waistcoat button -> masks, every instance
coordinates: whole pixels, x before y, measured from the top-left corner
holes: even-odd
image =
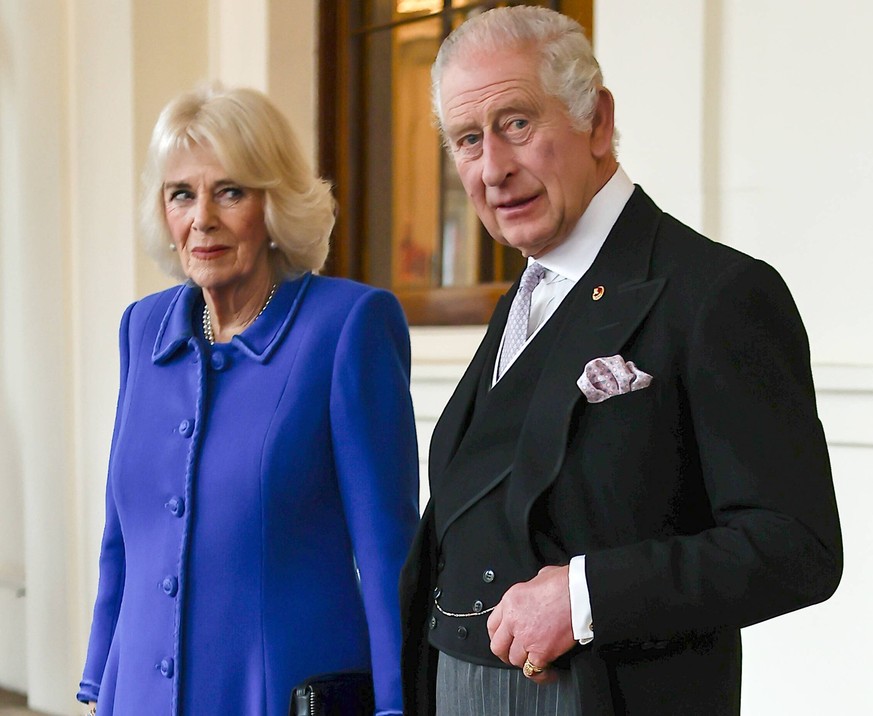
[[[172,658],[167,658],[162,660],[159,665],[159,669],[161,674],[167,678],[172,678],[174,671],[174,662]]]
[[[485,583],[489,583],[493,582],[495,578],[495,574],[493,570],[488,569],[483,572],[482,578]]]

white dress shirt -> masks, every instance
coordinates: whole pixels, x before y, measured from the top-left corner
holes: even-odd
[[[527,340],[513,361],[521,354],[533,338],[551,317],[566,296],[592,265],[617,219],[634,190],[634,185],[620,166],[615,173],[594,197],[567,239],[550,251],[536,259],[529,257],[528,264],[536,261],[546,269],[544,278],[532,293]],[[593,639],[593,620],[585,570],[585,555],[571,558],[569,569],[571,613],[574,638],[584,645]],[[492,386],[498,381],[499,357],[503,347],[502,338],[492,378]]]

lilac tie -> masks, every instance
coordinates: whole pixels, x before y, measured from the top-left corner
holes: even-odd
[[[520,351],[528,337],[528,328],[532,293],[545,274],[545,267],[535,262],[527,267],[522,276],[518,290],[511,305],[504,333],[504,341],[499,363],[498,374],[498,379],[502,377],[512,361]]]

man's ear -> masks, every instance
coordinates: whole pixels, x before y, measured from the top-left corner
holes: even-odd
[[[602,158],[612,153],[612,148],[614,129],[614,100],[610,91],[604,87],[599,87],[594,113],[592,117],[590,145],[592,153],[596,158]]]

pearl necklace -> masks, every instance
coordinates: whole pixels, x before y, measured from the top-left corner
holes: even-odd
[[[204,336],[210,345],[214,345],[215,341],[208,304],[204,304],[202,319],[203,330]],[[245,324],[246,328],[259,318],[264,312],[274,296],[278,285],[274,283],[264,304],[260,311],[255,317]]]

